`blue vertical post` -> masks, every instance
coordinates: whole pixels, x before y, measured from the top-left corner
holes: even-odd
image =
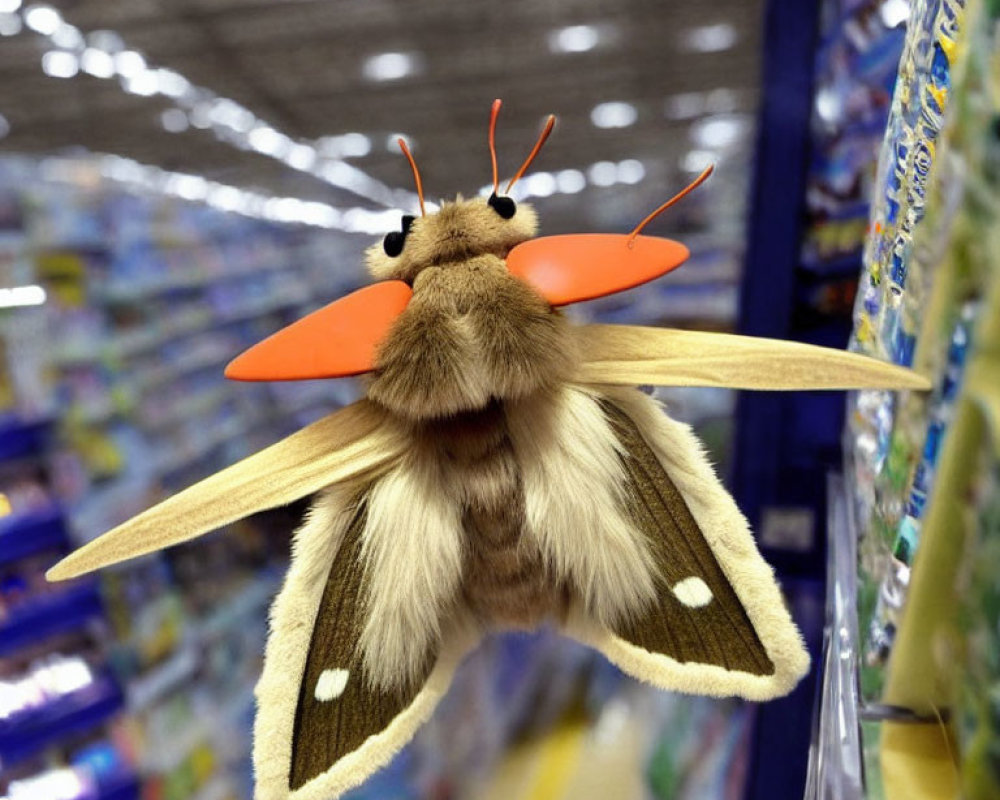
[[[768,0],[764,22],[761,100],[740,311],[740,333],[783,339],[794,338],[793,314],[804,217],[816,51],[819,34],[821,0]],[[771,505],[809,505],[811,477],[796,482],[788,460],[796,445],[789,439],[794,419],[803,420],[803,396],[787,393],[741,393],[738,401],[735,453],[732,481],[735,497],[755,528],[759,529],[763,509]],[[745,800],[801,800],[806,779],[816,667],[791,696],[761,706],[758,711]],[[784,579],[793,596],[793,613],[805,634],[816,665],[821,638],[822,616],[823,596],[821,545],[793,580]],[[767,555],[782,572],[782,553]],[[822,509],[815,508],[817,524],[822,525]],[[820,484],[815,491],[821,496],[824,489]]]
[[[756,336],[788,339],[792,326],[792,312],[803,222],[813,89],[815,49],[818,36],[820,0],[768,0],[765,18],[761,100],[758,123],[755,165],[749,208],[747,243],[740,302],[740,332]],[[737,406],[736,455],[733,478],[734,493],[752,523],[759,523],[761,508],[773,499],[777,486],[785,393],[743,392]]]

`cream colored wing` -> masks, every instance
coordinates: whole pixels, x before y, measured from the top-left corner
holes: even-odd
[[[604,389],[604,410],[622,449],[629,498],[628,513],[637,529],[645,536],[657,568],[658,591],[655,600],[628,618],[606,625],[601,623],[577,601],[565,621],[564,632],[595,648],[630,675],[663,689],[715,696],[740,696],[757,702],[785,695],[793,689],[809,668],[809,656],[785,605],[774,575],[757,550],[747,522],[712,470],[699,442],[687,426],[669,419],[653,400],[636,389]]]
[[[585,325],[574,330],[583,361],[578,381],[595,384],[690,386],[708,386],[755,390],[930,389],[930,381],[912,370],[855,353],[801,343],[737,335],[662,328],[610,325]]]
[[[458,621],[446,626],[439,641],[432,642],[413,681],[388,688],[375,684],[366,672],[358,642],[366,617],[367,579],[362,553],[367,500],[364,486],[356,498],[344,487],[320,494],[304,524],[296,534],[292,565],[271,611],[271,627],[262,675],[256,689],[258,711],[254,731],[255,800],[335,800],[387,764],[427,719],[450,684],[457,665],[480,638],[474,627]]]
[[[46,573],[50,581],[66,580],[97,569],[184,542],[256,512],[292,502],[329,485],[368,474],[393,462],[405,448],[405,439],[377,406],[362,400],[316,422],[273,445],[197,483],[131,519],[70,554]]]

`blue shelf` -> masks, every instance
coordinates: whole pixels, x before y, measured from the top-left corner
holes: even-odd
[[[0,461],[21,458],[39,453],[43,450],[51,428],[52,420],[47,418],[36,420],[27,421],[11,415],[0,415]]]
[[[67,543],[67,534],[65,522],[61,509],[54,505],[37,511],[0,518],[0,565],[11,563],[47,549],[61,547]]]
[[[135,774],[117,777],[114,781],[106,782],[102,780],[98,800],[139,800],[141,796],[141,784],[139,779]]]
[[[840,255],[829,259],[803,259],[801,266],[802,270],[809,274],[821,278],[859,276],[861,271],[862,263],[862,253],[858,252]]]
[[[121,690],[112,678],[106,676],[97,679],[94,683],[79,691],[58,699],[49,705],[20,719],[0,725],[0,761],[6,766],[26,759],[69,736],[88,731],[100,726],[124,708],[124,700]]]
[[[103,604],[96,582],[92,581],[70,587],[62,591],[41,597],[15,610],[0,626],[0,657],[7,656],[31,644],[55,635],[79,629],[92,619],[103,615]]]

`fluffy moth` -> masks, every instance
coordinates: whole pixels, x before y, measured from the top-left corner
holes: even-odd
[[[331,800],[363,782],[411,738],[449,686],[455,668],[486,631],[550,625],[600,651],[626,673],[665,690],[766,700],[788,693],[808,670],[809,657],[743,516],[714,473],[689,427],[672,420],[638,385],[726,386],[749,389],[928,388],[920,375],[863,356],[807,345],[723,334],[605,325],[573,325],[558,308],[643,284],[681,265],[689,254],[683,244],[641,234],[644,224],[708,177],[710,170],[628,233],[536,237],[536,212],[508,196],[553,129],[551,117],[532,151],[501,193],[494,140],[500,101],[495,101],[488,128],[494,191],[490,198],[456,199],[427,214],[418,167],[402,141],[416,181],[421,210],[367,252],[367,265],[376,282],[290,325],[233,360],[225,374],[235,380],[295,380],[365,375],[367,397],[168,499],[76,551],[49,572],[50,580],[65,579],[195,537],[246,515],[315,493],[312,509],[294,539],[292,564],[272,610],[264,670],[258,686],[254,752],[257,800]]]

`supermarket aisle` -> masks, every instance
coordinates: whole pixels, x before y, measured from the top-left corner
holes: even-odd
[[[497,135],[501,178],[521,162],[548,112],[559,114],[557,131],[511,196],[536,206],[544,233],[625,232],[712,162],[712,180],[647,229],[685,242],[692,254],[685,267],[645,286],[568,309],[573,320],[735,331],[854,349],[920,370],[935,383],[930,395],[872,392],[844,395],[657,388],[673,416],[691,423],[739,498],[815,659],[812,671],[793,695],[769,704],[687,697],[638,685],[597,654],[550,631],[492,636],[463,664],[449,693],[410,746],[348,798],[757,800],[998,796],[997,631],[1000,284],[998,280],[996,21],[986,0],[840,0],[650,4],[639,0],[511,3],[280,3],[269,0],[152,0],[142,3],[0,1],[0,800],[250,800],[250,736],[270,602],[288,566],[290,533],[303,519],[305,501],[241,521],[202,539],[64,584],[47,584],[43,572],[63,555],[158,501],[353,401],[363,388],[357,379],[245,384],[223,380],[224,365],[252,344],[367,282],[363,253],[419,207],[397,138],[413,149],[429,199],[491,192],[486,130],[490,101],[504,97]]]
[[[504,8],[436,2],[402,9],[395,4],[216,2],[126,4],[94,2],[0,3],[0,393],[0,796],[8,800],[248,800],[251,796],[250,733],[269,603],[286,569],[290,535],[306,503],[255,517],[204,539],[67,584],[45,584],[42,572],[62,555],[171,494],[353,400],[360,389],[354,380],[243,384],[221,379],[227,361],[278,329],[366,283],[362,252],[417,208],[408,169],[394,142],[402,134],[416,155],[429,199],[479,192],[490,176],[485,137],[489,103],[499,94],[505,102],[497,135],[501,177],[514,169],[549,111],[560,115],[557,134],[513,195],[536,204],[546,233],[627,230],[713,160],[714,181],[649,229],[682,237],[693,253],[690,265],[656,285],[574,309],[579,319],[734,328],[757,85],[760,4],[720,3],[710,10],[658,8],[598,0],[572,13],[554,2]],[[719,799],[740,797],[753,715],[744,705],[689,701],[636,686],[591,652],[550,634],[492,639],[466,664],[438,713],[407,750],[353,797],[594,796],[643,796],[651,782],[663,798],[717,783]],[[725,390],[671,391],[675,414],[695,422],[724,470],[731,448],[733,395]],[[657,76],[653,93],[634,91],[641,75]],[[744,734],[732,740],[717,735],[727,725]],[[676,30],[676,48],[662,46],[668,30]]]

